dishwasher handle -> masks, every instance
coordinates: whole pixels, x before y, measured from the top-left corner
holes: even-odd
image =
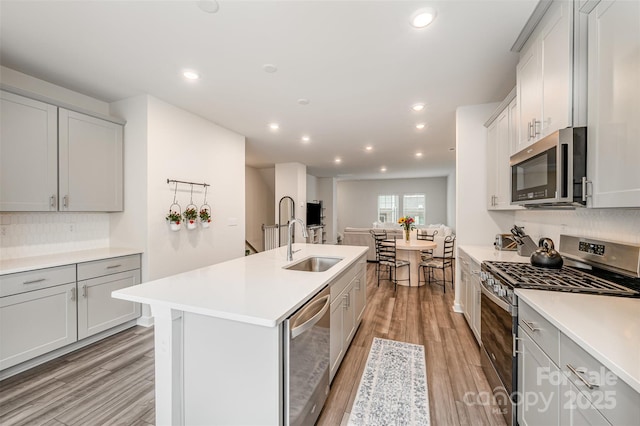
[[[309,319],[302,324],[296,326],[291,329],[291,339],[294,339],[298,336],[302,334],[319,322],[329,308],[330,304],[330,295],[327,295],[311,303],[301,314],[305,314],[307,310],[314,309],[318,309],[318,305],[319,305],[324,301],[321,308]]]

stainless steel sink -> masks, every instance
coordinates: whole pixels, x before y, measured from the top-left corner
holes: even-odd
[[[331,257],[313,256],[301,260],[293,264],[283,267],[284,269],[300,271],[311,272],[323,272],[327,270],[342,260],[344,258],[336,257]]]

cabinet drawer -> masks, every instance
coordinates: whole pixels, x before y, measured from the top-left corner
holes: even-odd
[[[82,263],[78,263],[78,281],[97,277],[136,269],[140,269],[140,255],[135,255],[118,257],[95,261]]]
[[[331,300],[334,301],[343,291],[351,282],[365,267],[365,256],[364,258],[359,259],[357,263],[353,265],[341,275],[332,282],[330,291],[331,293]]]
[[[560,333],[556,327],[554,326],[540,314],[524,302],[520,300],[518,308],[518,321],[519,325],[531,338],[549,357],[555,364],[559,363],[559,337]]]
[[[4,275],[0,276],[0,297],[3,297],[51,287],[76,281],[76,264],[57,267],[40,269],[31,271]]]
[[[561,333],[560,342],[560,367],[563,372],[575,386],[607,419],[611,424],[636,424],[640,415],[640,395],[592,356],[565,335]],[[585,381],[598,386],[590,390]],[[572,367],[577,372],[571,372]]]

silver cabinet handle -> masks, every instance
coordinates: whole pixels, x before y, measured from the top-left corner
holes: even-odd
[[[534,138],[540,134],[539,125],[543,124],[541,123],[543,122],[536,120],[534,117],[533,122],[533,134]]]
[[[71,289],[71,301],[75,301],[76,299],[76,288],[74,287],[72,288]]]
[[[599,387],[599,385],[590,382],[582,376],[578,370],[570,364],[566,364],[567,368],[574,374],[586,385],[588,389],[592,390]]]
[[[82,297],[86,298],[87,296],[87,288],[86,284],[82,286]]]
[[[57,199],[56,195],[52,195],[50,198],[50,207],[52,208],[56,208],[57,200]]]
[[[118,268],[122,266],[121,264],[118,264],[114,265],[110,265],[105,268],[107,269],[111,269]]]
[[[540,328],[534,327],[533,323],[527,321],[523,319],[522,322],[526,325],[529,330],[533,332],[538,331],[540,331]]]
[[[592,181],[588,180],[586,176],[583,176],[581,182],[582,180],[582,201],[586,202],[588,197],[592,197],[592,194],[589,194],[588,189],[588,185],[592,184]]]
[[[531,124],[531,122],[529,122],[528,125],[528,139],[526,140],[530,141],[532,137]]]
[[[45,281],[47,279],[43,278],[39,278],[41,279],[37,279],[23,282],[23,285],[33,284]]]
[[[67,208],[69,203],[69,196],[67,195],[66,194],[63,198],[63,207]]]
[[[356,281],[356,290],[360,290],[360,287],[361,281],[362,280],[358,279]]]
[[[522,340],[524,339],[516,337],[515,333],[513,333],[512,336],[513,337],[512,344],[512,356],[516,358],[516,354],[523,354],[523,352],[517,350],[517,341]]]

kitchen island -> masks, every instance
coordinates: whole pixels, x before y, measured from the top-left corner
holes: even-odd
[[[365,261],[367,247],[306,244],[294,244],[294,261],[286,261],[286,246],[276,249],[179,274],[114,292],[112,297],[149,304],[155,319],[155,353],[156,421],[158,425],[207,424],[283,424],[283,322],[317,293]],[[311,256],[338,257],[343,259],[325,272],[310,272],[290,270],[282,268]]]

